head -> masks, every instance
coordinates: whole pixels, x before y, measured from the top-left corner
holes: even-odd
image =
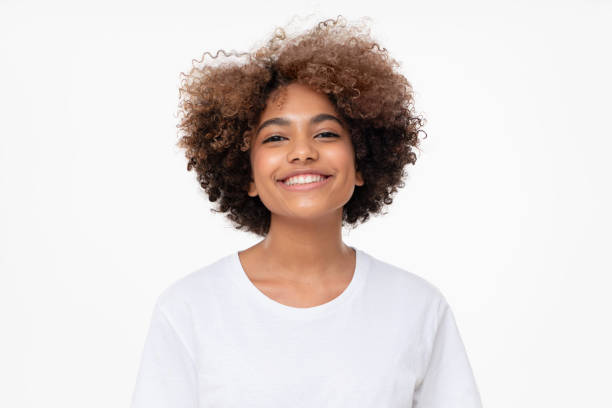
[[[264,47],[246,54],[247,61],[195,67],[186,75],[180,90],[181,95],[179,127],[184,134],[177,144],[185,150],[189,170],[195,169],[200,185],[207,192],[211,202],[219,202],[215,212],[225,212],[236,227],[265,237],[269,229],[272,215],[312,220],[322,217],[341,217],[343,225],[353,226],[382,211],[384,205],[389,205],[398,187],[403,187],[404,166],[417,162],[413,149],[418,147],[418,135],[425,120],[414,114],[412,88],[404,76],[395,70],[400,65],[356,26],[349,26],[340,18],[321,22],[311,30],[291,38],[280,28]],[[294,170],[314,169],[330,176],[319,188],[296,193],[284,189],[279,180]]]
[[[262,113],[250,144],[251,181],[249,185],[248,196],[258,197],[273,216],[298,218],[305,221],[326,220],[332,217],[342,218],[342,210],[353,194],[355,186],[362,186],[364,182],[360,172],[355,169],[354,149],[352,144],[350,130],[327,96],[308,87],[297,83],[292,83],[279,89],[271,95]],[[290,175],[299,171],[317,172],[322,174],[323,180],[298,187],[287,184]]]

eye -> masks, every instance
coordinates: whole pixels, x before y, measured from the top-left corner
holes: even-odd
[[[284,138],[283,136],[277,135],[272,135],[264,140],[263,142],[262,140],[262,144],[265,143],[277,141],[278,140],[272,140],[275,138]],[[323,132],[316,135],[317,136],[328,135],[324,138],[334,137],[338,137],[340,136],[332,132]]]
[[[282,138],[282,136],[278,135],[274,135],[272,136],[271,136],[263,141],[262,143],[266,143],[273,140],[271,140],[271,139],[279,137],[280,138]]]
[[[336,134],[331,132],[323,132],[319,134],[316,136],[325,135],[331,135],[328,137],[340,137]]]

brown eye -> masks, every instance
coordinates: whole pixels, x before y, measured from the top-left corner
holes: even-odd
[[[319,134],[316,136],[325,135],[330,135],[327,137],[340,137],[336,134],[331,132],[323,132]]]
[[[283,136],[277,135],[272,135],[264,140],[263,142],[262,140],[262,144],[265,143],[277,141],[278,140],[273,140],[271,139],[278,138],[284,138]],[[319,136],[326,135],[325,138],[335,137],[339,137],[340,136],[332,132],[323,132],[318,134],[315,136]]]
[[[273,140],[270,139],[276,138],[279,137],[277,138],[282,138],[282,136],[278,135],[275,135],[271,136],[266,139],[262,142],[263,143],[261,144],[266,143]]]

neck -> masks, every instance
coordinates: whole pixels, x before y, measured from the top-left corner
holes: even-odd
[[[352,251],[342,240],[342,227],[341,223],[342,209],[337,212],[315,220],[290,218],[272,215],[270,229],[265,239],[257,244],[269,265],[273,266],[272,270],[277,270],[285,278],[294,281],[311,281],[320,279],[337,269],[337,265],[345,263],[346,258],[352,256]]]

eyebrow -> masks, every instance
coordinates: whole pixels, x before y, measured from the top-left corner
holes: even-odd
[[[292,122],[288,119],[283,117],[277,117],[265,121],[259,126],[255,134],[256,137],[261,130],[267,126],[273,125],[288,126]],[[341,126],[345,129],[345,126],[341,120],[335,116],[330,114],[322,113],[312,117],[309,122],[311,124],[316,124],[328,120],[332,120],[337,122]]]

